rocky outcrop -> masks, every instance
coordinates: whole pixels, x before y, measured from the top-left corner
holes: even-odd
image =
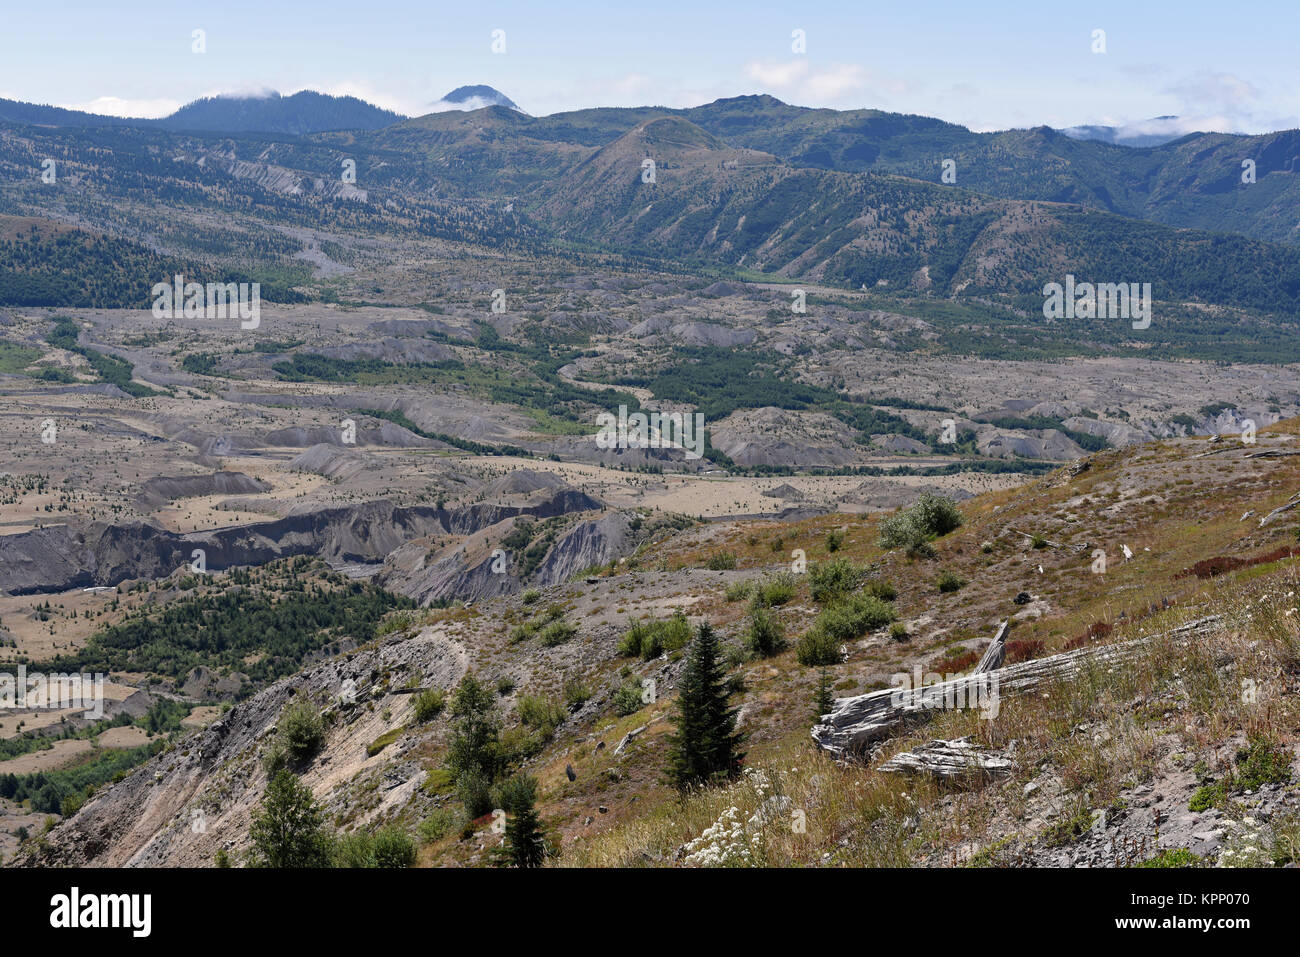
[[[320,443],[310,447],[290,461],[290,467],[315,474],[336,481],[346,481],[367,468],[371,463],[370,457],[346,448],[337,447],[328,443]]]
[[[296,555],[316,554],[333,563],[377,563],[409,540],[436,533],[468,536],[519,514],[543,518],[603,508],[601,501],[571,488],[558,488],[524,505],[477,504],[449,509],[423,506],[398,507],[384,500],[360,505],[300,513],[272,521],[179,535],[150,523],[94,524],[86,527],[60,526],[6,536],[4,549],[0,551],[0,590],[13,594],[54,592],[95,585],[114,585],[129,579],[160,578],[191,562],[194,549],[202,549],[208,571],[258,564]]]
[[[1070,430],[1104,438],[1111,446],[1122,447],[1153,441],[1154,437],[1150,432],[1121,423],[1117,423],[1077,416],[1065,419],[1063,425]]]
[[[253,494],[266,491],[271,487],[266,483],[239,472],[219,471],[211,474],[152,478],[143,483],[138,501],[142,508],[149,510],[155,509],[181,498],[221,495]]]
[[[455,545],[431,552],[423,542],[412,542],[394,551],[385,562],[385,567],[375,577],[376,584],[425,604],[444,598],[479,600],[518,591],[524,583],[541,587],[562,583],[581,570],[625,556],[635,547],[626,515],[613,513],[594,518],[579,520],[557,537],[540,563],[525,576],[520,573],[518,557],[501,547],[501,542],[517,525],[513,518],[491,527]]]
[[[21,866],[155,867],[210,865],[218,849],[237,854],[247,847],[251,815],[264,794],[267,780],[260,756],[286,704],[304,697],[331,713],[323,749],[298,770],[300,779],[328,810],[347,800],[347,786],[359,775],[373,775],[380,780],[397,779],[397,786],[385,783],[379,802],[362,816],[378,815],[409,800],[427,774],[421,763],[404,757],[415,736],[370,755],[366,745],[410,719],[411,695],[397,692],[400,687],[451,688],[466,671],[467,657],[459,643],[435,625],[411,635],[394,635],[375,648],[335,658],[275,683],[137,768],[127,778],[100,791],[71,817],[56,826],[36,848],[12,863]]]
[[[1008,458],[1017,457],[1064,461],[1082,457],[1088,453],[1065,434],[1055,429],[1036,431],[1017,431],[984,428],[977,435],[977,446],[980,453],[991,457]]]

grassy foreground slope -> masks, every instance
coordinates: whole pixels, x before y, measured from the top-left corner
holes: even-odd
[[[824,518],[792,527],[738,530],[725,546],[743,567],[770,563],[770,539],[800,547],[839,525],[847,535],[837,554],[870,564],[875,575],[896,585],[896,610],[910,638],[895,641],[885,628],[847,644],[847,661],[829,668],[838,695],[861,693],[920,663],[926,672],[957,673],[972,667],[999,620],[1012,618],[1008,658],[1014,661],[1156,634],[1208,613],[1224,615],[1222,627],[1190,643],[1160,638],[1125,665],[1097,669],[1028,697],[1005,697],[994,721],[971,711],[937,711],[932,722],[887,741],[865,765],[838,766],[816,751],[807,737],[817,670],[799,666],[794,652],[742,665],[750,770],[739,783],[679,800],[651,785],[658,750],[646,742],[618,770],[623,776],[643,775],[615,826],[594,837],[575,837],[558,861],[567,865],[722,864],[800,865],[1109,864],[1282,863],[1296,859],[1300,826],[1296,742],[1300,724],[1300,624],[1296,620],[1296,512],[1284,513],[1261,527],[1259,519],[1288,500],[1300,484],[1296,424],[1291,421],[1261,436],[1257,445],[1194,438],[1099,455],[1029,486],[963,503],[965,526],[934,543],[935,558],[916,560],[878,549],[875,522]],[[961,789],[878,770],[883,761],[931,740],[965,737],[1013,761],[1010,778]],[[792,637],[804,630],[816,607],[804,590],[780,610]],[[742,609],[714,594],[696,606],[724,625]],[[563,815],[566,787],[551,778],[550,815]],[[667,730],[666,705],[649,722],[640,742]],[[946,594],[935,584],[942,569],[969,583]],[[1106,551],[1106,572],[1094,573],[1096,548]],[[606,758],[594,757],[588,773],[608,773]]]
[[[963,522],[940,536],[885,548],[881,532],[899,531],[897,515],[821,515],[803,521],[662,522],[636,552],[546,589],[449,608],[394,609],[364,643],[319,658],[234,705],[213,725],[163,750],[24,848],[18,863],[210,866],[220,854],[242,863],[273,772],[287,764],[340,839],[398,829],[419,845],[410,857],[424,866],[492,864],[503,837],[493,827],[494,787],[520,772],[534,778],[552,866],[1178,865],[1291,863],[1300,856],[1300,696],[1300,631],[1296,560],[1300,509],[1273,512],[1300,497],[1300,420],[1287,420],[1245,445],[1236,436],[1184,438],[1094,455],[1025,485],[960,502]],[[1148,638],[1131,656],[1001,700],[998,711],[938,710],[848,766],[834,763],[809,738],[818,690],[840,698],[888,687],[899,673],[959,675],[972,669],[1000,622],[1009,620],[1008,663]],[[737,781],[681,796],[666,781],[674,713],[691,627],[706,622],[718,632],[747,754]],[[1007,763],[1007,775],[955,785],[881,769],[888,759],[933,741],[962,739]],[[477,781],[454,768],[466,729],[457,691],[474,674],[489,766]],[[1218,623],[1190,639],[1164,637],[1173,627],[1211,614]],[[184,827],[196,807],[206,813],[206,831]]]

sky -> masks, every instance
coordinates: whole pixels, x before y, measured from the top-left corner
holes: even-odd
[[[409,0],[158,2],[48,2],[8,4],[0,36],[0,97],[125,116],[162,116],[201,96],[309,89],[356,96],[408,115],[428,113],[456,86],[483,83],[497,88],[534,116],[594,106],[694,106],[727,96],[767,93],[797,105],[843,109],[870,108],[934,116],[978,130],[1098,124],[1143,128],[1143,121],[1160,116],[1179,116],[1174,129],[1255,132],[1300,127],[1300,73],[1296,53],[1300,3],[1274,0],[1235,5],[1205,0],[1067,3],[1060,0],[786,2],[670,0],[566,0],[438,3]],[[806,52],[793,50],[795,30],[802,31]],[[205,52],[195,52],[195,31],[202,30]]]

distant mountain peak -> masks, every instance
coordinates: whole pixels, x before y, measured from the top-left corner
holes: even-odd
[[[475,110],[490,106],[502,106],[523,113],[517,104],[504,94],[490,86],[480,84],[457,87],[433,105],[462,110]]]
[[[1120,126],[1084,125],[1062,129],[1057,131],[1073,139],[1098,141],[1118,145],[1138,148],[1158,146],[1198,131],[1178,116],[1166,115]]]
[[[373,130],[401,121],[404,117],[351,96],[336,96],[305,90],[286,96],[270,90],[250,95],[221,95],[195,100],[157,123],[165,128],[181,130],[203,130],[227,132],[266,132],[298,135],[335,130],[352,129]]]

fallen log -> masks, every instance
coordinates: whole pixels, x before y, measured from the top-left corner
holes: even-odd
[[[896,755],[881,765],[880,770],[884,772],[926,773],[948,782],[973,783],[986,781],[992,778],[1010,776],[1014,767],[1010,759],[971,743],[967,737],[948,741],[937,740]]]
[[[935,710],[975,708],[997,714],[1001,695],[1029,692],[1045,682],[1073,676],[1084,667],[1121,661],[1134,655],[1160,636],[1181,637],[1212,630],[1223,618],[1213,614],[1184,624],[1162,635],[1144,637],[1116,644],[1089,646],[1045,658],[1035,659],[982,672],[973,672],[952,680],[918,687],[897,687],[835,700],[834,706],[810,732],[816,744],[838,758],[860,757],[874,743],[894,735],[905,727],[929,720]],[[1004,622],[984,656],[989,659],[996,645],[1005,641],[1006,626]]]
[[[1262,528],[1278,515],[1283,514],[1300,506],[1300,493],[1296,493],[1292,498],[1260,519],[1258,527]]]
[[[1004,620],[981,659],[974,669],[972,674],[983,674],[1000,668],[1004,662],[1006,637],[1009,630],[1009,620]]]
[[[1086,542],[1079,544],[1073,544],[1053,541],[1049,539],[1043,538],[1008,526],[1006,530],[1023,537],[1032,541],[1037,537],[1043,542],[1045,546],[1055,549],[1065,548],[1080,551],[1086,551],[1091,547],[1091,543]]]

